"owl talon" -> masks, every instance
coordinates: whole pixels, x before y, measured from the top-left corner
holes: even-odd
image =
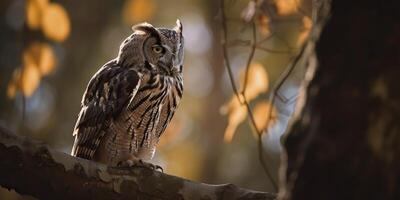
[[[140,167],[146,168],[151,170],[154,171],[161,170],[159,171],[163,172],[163,168],[160,166],[145,162],[143,160],[139,159],[137,160],[129,160],[121,161],[116,165],[119,167],[125,167],[129,168]]]
[[[161,166],[157,165],[155,165],[155,170],[157,170],[155,171],[160,170],[161,173],[163,173],[163,168]]]

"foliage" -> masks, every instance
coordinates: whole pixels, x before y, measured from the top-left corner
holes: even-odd
[[[241,16],[244,22],[248,24],[253,23],[253,37],[251,42],[246,42],[241,39],[236,40],[242,42],[245,46],[249,46],[251,50],[248,61],[248,65],[243,67],[240,76],[240,91],[234,91],[236,94],[232,96],[231,100],[221,107],[221,112],[228,115],[228,125],[225,132],[224,140],[227,142],[231,141],[239,124],[243,122],[248,114],[253,123],[254,128],[257,134],[262,134],[268,128],[274,124],[269,122],[275,122],[278,114],[272,104],[267,101],[256,102],[252,112],[245,106],[250,107],[248,104],[255,100],[258,95],[267,93],[269,84],[268,81],[268,74],[263,65],[253,61],[254,51],[257,49],[263,49],[259,45],[264,42],[269,40],[275,34],[273,26],[275,22],[272,20],[275,18],[274,14],[270,13],[268,9],[265,10],[263,7],[266,3],[262,1],[258,1],[254,0],[249,2],[247,6],[242,10]],[[309,16],[305,15],[300,8],[301,3],[300,0],[276,0],[273,2],[276,9],[276,15],[283,18],[294,15],[295,16],[300,14],[302,27],[297,37],[295,47],[301,47],[307,38],[312,26],[312,21]],[[264,38],[257,42],[257,35],[256,30]],[[268,55],[270,50],[265,49]],[[234,90],[237,86],[233,86]],[[228,68],[230,67],[228,63]]]
[[[261,63],[253,62],[250,66],[248,74],[248,80],[245,91],[244,96],[239,96],[246,99],[249,103],[254,100],[261,94],[267,92],[269,84],[268,81],[268,75],[264,67]],[[221,113],[228,115],[228,125],[226,129],[224,139],[226,142],[230,142],[232,139],[236,130],[237,126],[245,120],[247,115],[247,110],[245,105],[240,102],[241,100],[243,103],[243,99],[239,99],[234,96],[232,96],[230,101],[221,107]],[[261,114],[260,109],[265,111],[265,102],[257,102],[254,111],[257,111],[257,117],[255,118],[258,123],[257,129],[264,130],[269,119],[265,119],[265,116],[267,116],[267,112]],[[240,74],[241,82],[240,88],[244,89],[245,73],[245,68],[243,68]]]
[[[42,78],[50,73],[55,69],[56,63],[56,57],[53,49],[48,42],[30,41],[28,46],[22,51],[22,66],[14,70],[13,75],[8,85],[7,94],[8,98],[14,98],[17,92],[21,92],[23,96],[30,97],[38,87]],[[63,42],[68,36],[70,32],[70,21],[66,10],[60,4],[48,2],[47,0],[27,0],[25,9],[26,13],[26,26],[32,31],[41,31],[46,38],[58,42]]]

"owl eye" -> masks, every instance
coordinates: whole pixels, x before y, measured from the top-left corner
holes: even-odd
[[[152,49],[155,53],[160,54],[164,52],[164,48],[162,46],[158,45],[154,45],[152,48]]]

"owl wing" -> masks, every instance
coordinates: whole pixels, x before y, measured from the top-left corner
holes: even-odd
[[[126,108],[130,101],[135,96],[140,84],[140,75],[134,70],[121,67],[117,64],[116,60],[113,60],[104,65],[92,78],[89,83],[83,96],[82,103],[82,108],[79,114],[73,133],[75,140],[71,154],[75,156],[87,159],[92,159],[100,144],[102,137],[106,134],[108,126],[112,120],[118,117],[124,108]]]

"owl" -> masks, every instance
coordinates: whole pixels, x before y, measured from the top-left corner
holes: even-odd
[[[183,90],[183,53],[184,41],[181,22],[177,20],[175,27],[171,29],[163,28],[156,28],[147,23],[142,23],[132,27],[133,32],[120,46],[118,56],[101,67],[90,80],[81,100],[82,107],[73,131],[75,138],[71,155],[115,166],[128,161],[132,163],[152,160],[159,139],[171,120],[182,96]]]

